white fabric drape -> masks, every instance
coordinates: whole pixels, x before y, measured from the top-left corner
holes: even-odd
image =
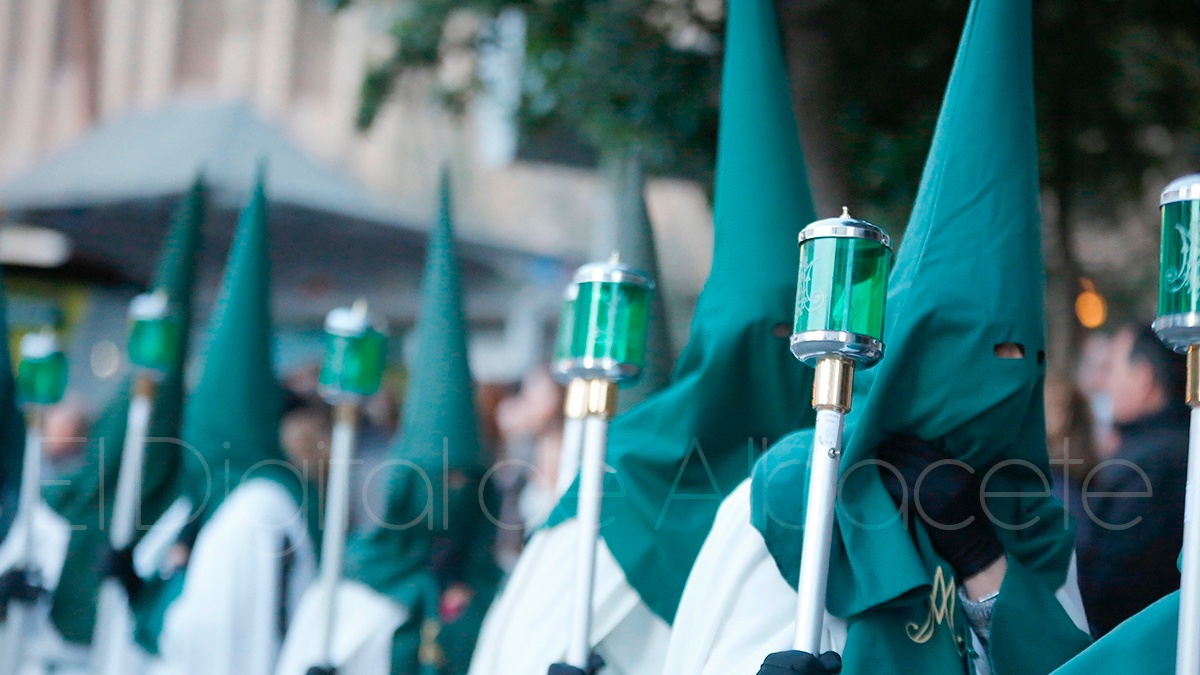
[[[264,479],[253,479],[235,489],[200,532],[190,560],[182,594],[168,610],[159,644],[162,657],[154,672],[173,675],[273,675],[281,643],[279,617],[281,601],[287,609],[288,616],[294,616],[301,595],[315,577],[315,552],[307,531],[304,515],[288,492],[280,484]],[[279,598],[284,545],[290,545],[291,564],[287,598]]]
[[[537,531],[523,552],[509,580],[487,614],[471,663],[470,675],[512,675],[518,673],[544,673],[551,663],[562,661],[565,656],[569,636],[577,523],[572,519],[554,527]],[[619,565],[601,538],[597,551],[595,588],[593,600],[592,644],[607,663],[604,675],[657,675],[661,674],[669,632],[669,626],[645,605],[627,581]]]

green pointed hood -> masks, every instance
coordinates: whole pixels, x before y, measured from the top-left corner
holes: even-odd
[[[646,180],[642,156],[634,150],[601,159],[600,171],[610,191],[611,210],[615,217],[615,227],[610,228],[613,239],[593,246],[593,259],[606,260],[614,251],[619,253],[621,262],[647,274],[656,284],[651,303],[647,329],[646,362],[638,382],[622,388],[617,411],[622,412],[630,409],[670,383],[675,354],[670,335],[664,288],[660,272],[653,228],[645,200]]]
[[[397,645],[418,645],[422,623],[438,619],[439,580],[432,569],[435,555],[446,555],[466,561],[467,582],[476,590],[475,602],[486,610],[500,577],[491,556],[495,529],[480,507],[479,484],[486,467],[481,447],[469,362],[456,248],[452,230],[449,177],[442,175],[438,221],[430,235],[420,299],[420,312],[415,335],[417,356],[411,366],[400,431],[391,449],[385,484],[385,507],[378,519],[353,535],[347,545],[345,565],[347,578],[360,580],[410,610],[410,618],[398,634]],[[446,653],[465,650],[468,661],[475,634],[466,635],[467,646],[443,644]],[[482,499],[491,509],[498,508],[490,491]],[[415,663],[416,652],[394,658]]]
[[[996,528],[1011,561],[1004,589],[1057,589],[1064,580],[1072,548],[1060,505],[1049,493],[1042,390],[1044,370],[1043,277],[1032,81],[1030,0],[975,0],[968,16],[910,223],[898,253],[888,289],[884,360],[859,378],[853,410],[848,417],[837,523],[831,555],[827,610],[850,620],[864,643],[881,644],[895,637],[894,653],[913,648],[909,667],[927,673],[943,672],[935,664],[961,660],[949,638],[920,644],[905,640],[902,627],[865,637],[883,624],[854,620],[887,603],[927,602],[935,577],[946,574],[920,527],[906,531],[872,464],[875,446],[889,434],[906,434],[944,442],[948,451],[983,475],[998,462],[1008,462],[988,480],[989,492],[1023,492],[1022,496],[989,500],[988,505],[999,523],[1028,526],[1019,530]],[[812,430],[793,435],[771,450],[755,469],[751,514],[784,575],[795,586],[799,563],[807,468]],[[1039,616],[1046,634],[1061,635],[1057,645],[1069,651],[1085,641],[1056,603]],[[1019,343],[1024,357],[1004,360],[994,354],[1000,343]],[[993,633],[1013,617],[1008,599],[997,605]],[[865,656],[847,661],[848,675],[872,667]],[[1006,670],[997,659],[997,672],[1047,672],[1049,668]],[[1066,657],[1051,653],[1047,662]]]
[[[90,643],[100,582],[96,574],[96,555],[107,537],[123,452],[130,399],[130,383],[126,380],[103,411],[88,441],[83,463],[60,483],[45,489],[46,502],[77,529],[71,538],[61,580],[54,594],[50,617],[65,639],[79,643]],[[184,373],[191,327],[194,266],[205,209],[205,186],[199,177],[177,205],[169,223],[151,288],[165,291],[177,310],[183,327],[177,359],[156,389],[147,439],[165,439],[147,442],[142,484],[140,520],[135,531],[136,539],[155,521],[176,497],[181,453],[177,443],[171,439],[178,439],[184,394]]]
[[[286,461],[278,437],[282,406],[281,390],[273,369],[273,338],[270,301],[270,265],[268,255],[267,201],[264,191],[265,169],[260,173],[249,201],[240,214],[216,303],[203,342],[201,375],[185,406],[181,436],[187,450],[184,455],[184,489],[191,497],[203,523],[218,508],[226,496],[246,477],[273,478],[290,489],[298,488],[295,475],[282,465]]]
[[[613,421],[609,432],[608,461],[616,473],[608,473],[601,534],[635,590],[654,612],[670,623],[675,613],[684,583],[722,498],[747,477],[754,460],[770,442],[811,422],[811,371],[790,356],[787,340],[793,312],[798,261],[797,236],[801,228],[815,219],[787,84],[776,16],[771,0],[732,0],[729,7],[717,158],[713,260],[710,273],[695,310],[689,340],[677,363],[669,386]],[[552,525],[575,513],[576,495],[572,489],[551,518]]]
[[[16,514],[23,463],[25,432],[24,420],[17,407],[14,377],[9,346],[6,302],[3,283],[0,278],[0,331],[5,336],[0,355],[0,541],[6,536]]]

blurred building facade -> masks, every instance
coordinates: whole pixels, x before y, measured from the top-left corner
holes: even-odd
[[[586,260],[592,230],[606,218],[599,180],[590,168],[517,161],[512,96],[483,94],[463,115],[451,116],[429,93],[438,73],[407,76],[367,134],[354,130],[362,76],[372,58],[388,48],[386,32],[395,2],[360,2],[333,14],[322,0],[0,0],[0,182],[19,176],[88,134],[96,125],[134,111],[149,112],[178,103],[244,101],[309,153],[355,178],[403,221],[425,224],[433,217],[438,167],[449,165],[455,184],[455,219],[462,238],[560,260]],[[654,223],[664,285],[678,338],[686,329],[694,299],[707,272],[711,243],[711,214],[702,187],[685,181],[653,180],[646,194]],[[493,362],[555,315],[556,289],[548,289],[505,308],[513,322],[529,324],[525,329],[493,322],[479,333]],[[101,321],[87,333],[92,336],[123,330],[120,307],[132,290],[120,290],[106,309],[80,310],[82,288],[58,280],[51,269],[31,282],[66,298],[58,304],[82,315],[79,322]],[[520,31],[486,67],[502,79],[520,77]],[[99,356],[92,338],[77,354],[98,377],[108,366],[92,362],[115,350],[106,346]],[[494,315],[495,298],[474,298],[468,287],[468,311],[486,304]],[[499,367],[490,377],[502,380],[517,375]],[[18,273],[13,281],[19,289],[25,282]]]

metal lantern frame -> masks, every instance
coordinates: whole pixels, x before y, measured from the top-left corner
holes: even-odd
[[[319,392],[331,405],[346,402],[355,403],[377,392],[381,384],[387,356],[387,338],[385,328],[375,320],[364,301],[360,301],[349,307],[340,307],[329,312],[324,326],[325,332],[326,348],[319,377]],[[358,372],[347,372],[348,366]]]
[[[591,380],[601,379],[623,384],[636,381],[645,366],[645,342],[654,283],[644,272],[623,264],[615,257],[606,262],[590,263],[578,269],[572,281],[575,291],[572,316],[570,350],[558,369],[572,378]],[[625,325],[611,325],[622,318],[626,318]]]
[[[1190,346],[1200,344],[1200,174],[1193,174],[1173,180],[1163,191],[1160,198],[1161,234],[1159,294],[1159,314],[1152,327],[1162,341],[1177,352],[1186,352]],[[1175,311],[1165,307],[1171,297],[1184,289],[1190,290],[1193,297],[1185,311]],[[1177,222],[1175,217],[1185,215],[1173,213],[1190,208],[1190,223]],[[1168,261],[1176,257],[1180,259],[1175,264]]]
[[[127,350],[131,363],[148,374],[161,377],[169,370],[179,355],[183,327],[179,319],[177,309],[165,291],[159,290],[137,296],[131,301],[129,311],[130,331]]]
[[[798,300],[795,330],[789,341],[793,355],[807,365],[813,366],[822,358],[835,356],[853,361],[858,367],[869,368],[882,358],[884,351],[881,323],[877,336],[851,330],[824,328],[804,330],[798,325],[801,319],[801,301]],[[881,228],[866,221],[852,218],[844,208],[842,216],[815,221],[804,228],[798,236],[798,245],[801,250],[801,278],[797,285],[803,284],[805,248],[820,240],[827,239],[858,240],[875,243],[887,250],[888,261],[881,273],[882,279],[877,279],[881,317],[886,297],[886,285],[892,249],[891,237]],[[848,288],[844,290],[848,295],[852,290]]]

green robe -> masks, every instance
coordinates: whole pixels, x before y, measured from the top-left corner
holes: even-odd
[[[465,675],[482,620],[496,593],[501,576],[492,553],[497,528],[487,517],[500,511],[496,495],[489,487],[479,488],[486,470],[480,444],[472,381],[467,356],[467,338],[452,225],[449,177],[442,175],[439,220],[430,235],[421,294],[421,311],[415,335],[419,355],[411,370],[401,429],[391,451],[383,523],[358,531],[347,541],[345,577],[364,583],[407,610],[408,617],[394,635],[392,675]],[[465,583],[475,594],[465,611],[451,623],[441,625],[438,600],[446,582]],[[451,579],[438,579],[434,567],[435,550],[463,563],[460,574]]]
[[[1177,591],[1166,596],[1122,623],[1073,659],[1054,672],[1054,675],[1100,675],[1110,673],[1149,675],[1171,675],[1175,674],[1180,595]]]
[[[794,310],[799,230],[815,219],[773,11],[765,0],[732,1],[727,29],[716,166],[712,268],[696,305],[688,342],[677,361],[670,385],[612,421],[608,434],[607,463],[615,470],[606,474],[600,533],[633,589],[656,615],[672,623],[689,573],[722,500],[748,476],[754,462],[769,445],[791,431],[812,424],[812,371],[790,355],[787,338]],[[572,486],[547,523],[551,527],[576,514],[577,491]]]
[[[848,621],[845,673],[963,673],[969,670],[963,618],[949,589],[958,584],[930,547],[922,525],[907,529],[878,477],[873,448],[891,433],[942,441],[956,458],[988,478],[986,489],[995,495],[986,502],[1000,525],[995,528],[1008,554],[1009,571],[994,610],[990,655],[997,675],[1047,673],[1088,644],[1089,636],[1077,629],[1053,595],[1066,579],[1073,537],[1049,488],[1042,391],[1044,365],[1043,280],[1032,84],[1030,0],[973,0],[913,212],[889,282],[884,360],[858,377],[854,405],[847,422],[826,602],[829,612]],[[755,469],[751,515],[785,578],[794,586],[798,573],[811,431],[773,447]],[[993,353],[999,343],[1021,344],[1022,358],[1002,359]],[[936,629],[923,641],[908,633],[913,621],[919,629],[932,612]]]
[[[98,553],[107,541],[123,453],[130,398],[130,381],[125,381],[105,409],[89,437],[81,465],[59,483],[45,488],[46,503],[74,526],[58,587],[54,591],[50,617],[65,640],[86,645],[91,641],[101,579],[97,575]],[[184,395],[184,371],[191,328],[194,267],[205,210],[205,186],[199,178],[175,209],[166,235],[151,288],[167,292],[183,327],[176,360],[156,388],[147,438],[140,496],[140,511],[134,539],[135,544],[179,494],[178,476],[182,457],[178,443]]]

